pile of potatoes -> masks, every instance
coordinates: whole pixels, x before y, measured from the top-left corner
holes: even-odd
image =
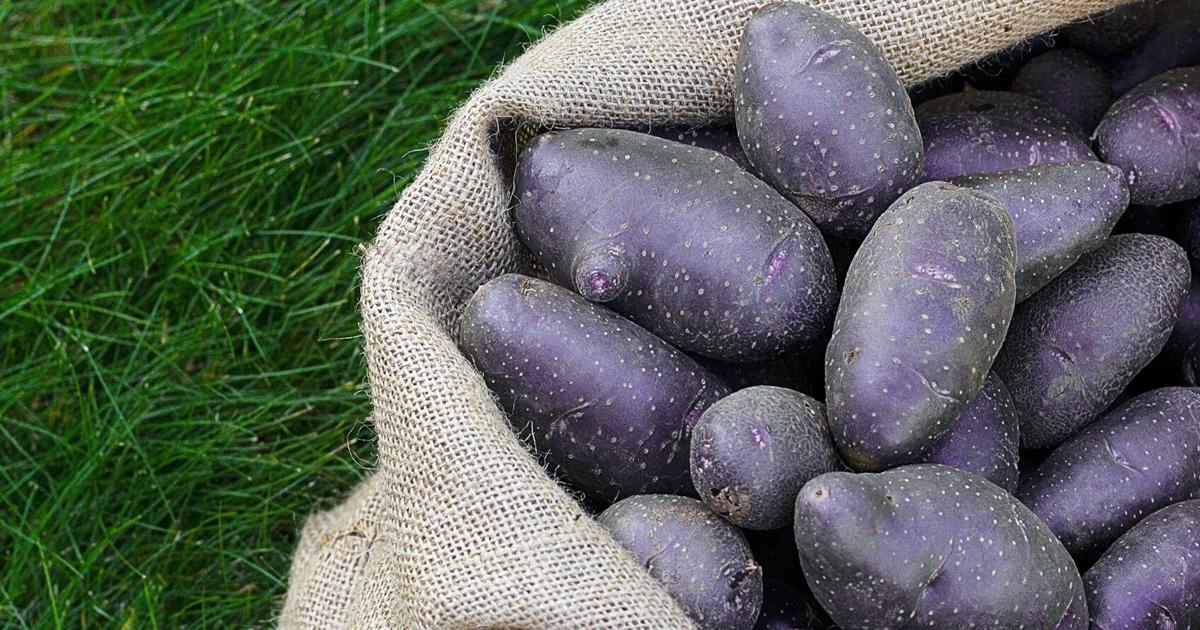
[[[599,511],[598,520],[703,628],[1184,628],[1200,625],[1200,328],[1200,297],[1188,260],[1200,262],[1200,5],[1194,0],[1135,3],[1028,43],[908,93],[874,44],[839,19],[799,3],[771,4],[750,18],[739,49],[734,80],[736,129],[558,129],[533,138],[518,157],[514,186],[514,227],[550,280],[508,273],[480,287],[461,314],[460,342],[518,431],[558,477]]]

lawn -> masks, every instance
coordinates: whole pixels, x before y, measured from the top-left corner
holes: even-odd
[[[456,103],[543,30],[581,11],[579,0],[116,1],[0,1],[0,554],[0,627],[267,627],[279,609],[298,528],[309,511],[330,506],[370,470],[375,456],[357,313],[358,251],[415,170]]]

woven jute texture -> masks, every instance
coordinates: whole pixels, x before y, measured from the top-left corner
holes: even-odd
[[[455,346],[456,318],[463,302],[487,279],[528,266],[509,219],[510,186],[497,147],[510,144],[515,122],[552,127],[599,126],[704,125],[731,120],[733,63],[743,24],[764,0],[608,0],[546,37],[470,97],[454,116],[420,172],[385,218],[376,239],[363,256],[361,303],[374,422],[379,442],[378,471],[339,508],[309,517],[296,552],[280,626],[286,628],[683,628],[691,626],[681,611],[547,474],[516,437],[476,371]],[[812,4],[841,17],[873,39],[908,84],[940,75],[1025,38],[1117,4],[1122,0],[814,0]]]

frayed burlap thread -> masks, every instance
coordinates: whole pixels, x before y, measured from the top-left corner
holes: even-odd
[[[421,171],[383,221],[376,239],[363,255],[361,303],[374,422],[379,440],[379,470],[339,508],[310,517],[300,537],[280,624],[282,628],[690,628],[681,610],[539,466],[517,439],[477,373],[455,347],[456,317],[465,299],[482,283],[504,272],[526,268],[528,261],[513,233],[508,212],[510,192],[495,136],[517,122],[549,127],[699,125],[730,121],[735,48],[746,19],[764,0],[608,0],[544,38],[478,91],[457,111]],[[945,73],[1027,37],[1120,3],[1116,0],[815,0],[812,4],[841,17],[872,38],[909,85]]]

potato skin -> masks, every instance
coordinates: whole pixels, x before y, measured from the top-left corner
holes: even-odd
[[[925,152],[924,170],[920,181],[947,180],[964,175],[1002,171],[1041,164],[1069,161],[1094,160],[1095,156],[1082,138],[1068,131],[1038,124],[1032,119],[1011,118],[994,112],[946,112],[922,117],[921,129]]]
[[[633,323],[558,286],[529,277],[507,273],[482,286],[468,302],[460,320],[460,346],[482,374],[518,432],[532,430],[533,445],[578,488],[599,499],[615,500],[619,496],[649,492],[692,493],[688,466],[689,431],[707,407],[729,392],[725,386],[691,359]]]
[[[1112,80],[1114,92],[1118,96],[1161,73],[1176,68],[1200,64],[1200,37],[1195,36],[1200,30],[1200,15],[1195,0],[1168,0],[1153,2],[1147,0],[1142,4],[1154,4],[1155,25],[1130,48],[1122,53],[1104,61]]]
[[[882,630],[917,627],[953,628],[992,627],[1001,618],[1006,628],[1057,628],[1061,630],[1081,630],[1089,624],[1082,580],[1068,553],[1038,518],[1002,489],[977,476],[942,465],[922,464],[905,466],[875,474],[827,473],[805,484],[797,500],[795,522],[796,543],[807,582],[818,600],[840,628]]]
[[[1086,138],[1088,134],[1079,125],[1063,112],[1039,98],[1011,91],[987,90],[976,90],[950,94],[924,102],[915,109],[919,125],[928,117],[938,114],[949,113],[976,113],[1030,122],[1040,127],[1056,129]]]
[[[1023,301],[1071,266],[1085,253],[1102,246],[1129,205],[1129,192],[1120,169],[1100,162],[1084,161],[1046,164],[999,172],[958,177],[949,181],[955,185],[993,196],[1005,207],[1013,221],[1017,245],[1016,271],[1017,303]]]
[[[817,348],[826,337],[836,304],[836,277],[829,251],[813,222],[786,199],[719,153],[625,130],[581,129],[543,134],[532,140],[519,157],[515,185],[515,222],[520,237],[559,282],[623,314],[683,351],[728,361],[756,361]]]
[[[1149,205],[1163,205],[1200,197],[1200,66],[1167,71],[1139,85],[1116,101],[1105,115],[1096,131],[1097,145],[1104,161],[1119,167],[1125,172],[1133,203]]]
[[[918,186],[901,197],[880,218],[852,261],[826,356],[826,402],[831,432],[844,459],[856,470],[876,470],[920,460],[949,429],[981,387],[1007,331],[1015,299],[1015,242],[1011,218],[995,199],[940,181]]]
[[[790,524],[796,495],[803,484],[817,475],[843,468],[828,429],[823,404],[799,392],[778,387],[758,386],[736,391],[705,410],[692,430],[690,455],[691,477],[701,500],[711,509],[740,527],[759,530],[776,529]]]
[[[1158,630],[1162,628],[1190,628],[1200,625],[1200,597],[1196,597],[1200,579],[1200,500],[1188,500],[1165,507],[1145,518],[1117,540],[1083,576],[1095,628],[1138,630]]]
[[[1014,79],[1012,91],[1040,99],[1069,116],[1078,127],[1090,135],[1114,99],[1110,81],[1106,70],[1094,59],[1082,51],[1057,47],[1032,59],[1023,66]]]
[[[639,495],[623,499],[602,512],[597,520],[650,574],[669,593],[701,629],[752,629],[760,613],[763,592],[762,569],[754,559],[747,541],[741,532],[695,499],[668,495]]]
[[[1158,389],[1136,396],[1098,419],[1055,449],[1022,484],[1015,495],[1047,524],[1071,553],[1085,560],[1093,558],[1144,516],[1166,505],[1197,496],[1200,491],[1200,389],[1172,387]]]
[[[870,39],[837,18],[798,2],[770,4],[749,18],[735,64],[735,114],[737,130],[746,154],[771,184],[808,213],[824,232],[848,238],[861,238],[890,203],[915,182],[921,171],[921,139],[909,97],[897,75]]]
[[[1176,321],[1190,282],[1190,272],[1183,249],[1167,238],[1140,234],[1112,236],[1103,246],[1081,257],[1079,262],[1018,306],[995,369],[1011,391],[1021,422],[1022,447],[1041,450],[1059,443],[1102,412],[1163,347]]]
[[[930,453],[923,458],[923,463],[944,464],[982,477],[1011,493],[1016,490],[1018,479],[1019,435],[1019,423],[1011,396],[1003,382],[993,373],[989,373],[984,385],[946,435],[934,445]]]
[[[644,132],[653,136],[699,148],[715,151],[731,159],[743,170],[758,176],[740,144],[735,127],[720,127],[682,128],[674,127],[649,129]]]

